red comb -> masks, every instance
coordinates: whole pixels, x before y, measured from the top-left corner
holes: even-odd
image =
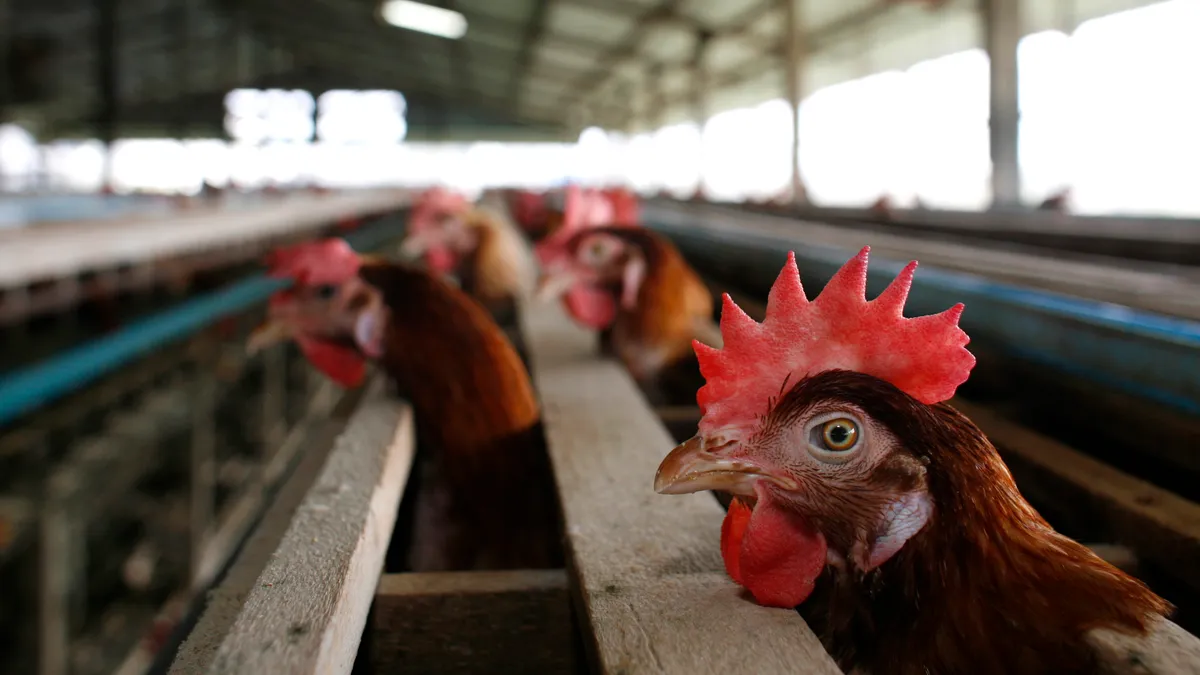
[[[640,224],[640,210],[637,196],[629,190],[619,188],[606,191],[605,194],[613,209],[613,224],[633,226]]]
[[[341,283],[357,275],[362,261],[345,240],[338,238],[327,238],[320,240],[297,244],[293,246],[277,249],[267,257],[268,273],[271,277],[292,278],[298,283],[308,285]]]
[[[769,293],[765,320],[760,324],[749,317],[725,294],[720,325],[724,347],[718,350],[694,341],[694,346],[706,383],[696,394],[703,415],[700,432],[720,429],[727,438],[741,426],[749,431],[787,382],[793,384],[810,375],[836,368],[855,371],[885,380],[926,405],[949,399],[966,379],[976,360],[965,348],[970,338],[956,325],[964,307],[961,303],[939,314],[905,319],[902,314],[917,263],[911,261],[876,299],[868,302],[865,298],[869,246],[864,248],[835,274],[817,298],[811,302],[805,297],[793,251]]]

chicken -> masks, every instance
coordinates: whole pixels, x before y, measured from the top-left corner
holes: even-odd
[[[537,487],[552,485],[536,399],[523,362],[484,309],[459,289],[428,271],[357,256],[342,239],[327,239],[277,251],[271,259],[270,275],[293,280],[295,285],[272,296],[268,322],[250,337],[250,351],[291,337],[314,366],[343,386],[354,387],[363,381],[366,357],[375,360],[411,401],[420,438],[416,480],[422,487],[416,509],[410,567],[419,571],[561,567],[553,496]]]
[[[1042,211],[1047,211],[1066,214],[1071,212],[1072,191],[1070,187],[1067,187],[1049,196],[1039,205],[1038,209]]]
[[[551,223],[551,214],[546,204],[544,195],[522,190],[511,190],[507,196],[510,210],[516,223],[534,240],[540,239],[548,234]]]
[[[666,403],[670,392],[686,386],[685,391],[693,390],[702,383],[691,347],[693,338],[719,347],[721,334],[712,320],[713,300],[706,286],[675,247],[665,238],[644,228],[608,227],[577,232],[565,245],[566,252],[543,276],[538,295],[543,299],[551,299],[580,285],[607,295],[607,304],[615,308],[609,346],[655,403]]]
[[[669,453],[659,467],[654,489],[665,495],[718,489],[735,495],[722,528],[721,549],[728,574],[764,606],[797,607],[845,672],[896,675],[971,673],[1030,675],[1091,672],[1094,657],[1083,640],[1088,630],[1102,628],[1137,634],[1171,609],[1168,603],[1079,544],[1055,532],[1023,498],[994,447],[976,426],[946,403],[976,363],[965,347],[969,337],[957,326],[962,304],[936,315],[904,319],[902,311],[917,263],[910,263],[876,300],[864,301],[868,249],[864,249],[835,275],[815,301],[807,301],[792,254],[770,292],[764,323],[754,322],[726,296],[721,321],[724,349],[695,346],[707,384],[696,395],[703,414],[697,435]]]
[[[617,314],[617,303],[612,293],[600,285],[577,279],[557,287],[545,285],[548,279],[559,278],[554,272],[560,268],[570,267],[572,254],[568,243],[581,231],[613,224],[617,214],[612,202],[607,196],[595,191],[585,191],[572,184],[565,192],[562,225],[546,238],[535,245],[534,251],[543,272],[540,294],[545,298],[561,296],[568,314],[576,321],[590,328],[601,331],[601,347],[606,351],[609,344],[609,330]],[[633,227],[637,223],[626,223]]]
[[[463,196],[440,187],[435,187],[424,192],[415,200],[407,224],[406,241],[419,241],[433,231],[439,229],[440,221],[447,218],[460,217],[470,211],[472,204]],[[446,274],[453,272],[459,264],[461,255],[454,246],[432,246],[421,248],[425,263],[435,272]]]
[[[443,194],[434,197],[415,210],[409,232],[402,244],[401,253],[412,258],[424,256],[431,268],[442,273],[456,272],[463,289],[487,308],[499,321],[504,322],[514,317],[518,299],[528,296],[532,290],[536,274],[532,255],[523,237],[506,215],[494,205],[472,208],[465,202]]]

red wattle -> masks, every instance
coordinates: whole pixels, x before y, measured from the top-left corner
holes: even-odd
[[[752,515],[752,509],[739,499],[733,498],[721,528],[721,550],[727,573],[736,583],[743,584],[743,580],[740,572],[740,560],[742,541]]]
[[[445,274],[454,270],[458,262],[457,256],[450,250],[444,247],[434,247],[427,250],[425,256],[427,265],[435,272],[441,274]]]
[[[564,303],[567,311],[574,320],[590,328],[597,330],[602,330],[606,328],[615,320],[617,312],[617,301],[608,291],[584,284],[576,284],[565,294]]]
[[[722,528],[722,552],[727,572],[733,580],[748,589],[759,604],[771,607],[792,608],[802,603],[811,593],[826,561],[827,547],[824,537],[801,519],[784,508],[773,503],[768,491],[759,489],[757,504],[752,508],[737,500],[732,503]]]
[[[302,338],[297,338],[298,345],[307,358],[314,366],[341,386],[351,388],[359,386],[365,377],[365,360],[356,350],[322,341]]]

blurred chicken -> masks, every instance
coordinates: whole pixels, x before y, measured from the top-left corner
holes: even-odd
[[[1055,212],[1065,214],[1070,213],[1071,209],[1072,191],[1070,187],[1066,187],[1046,198],[1039,206],[1039,210]]]
[[[544,271],[538,294],[544,300],[553,299],[580,286],[605,294],[614,311],[609,347],[645,389],[654,403],[669,403],[670,391],[692,391],[702,383],[692,349],[694,338],[712,346],[720,346],[720,333],[713,320],[713,301],[707,287],[674,246],[663,237],[644,228],[626,227],[608,227],[578,231],[565,245],[566,254]]]
[[[630,195],[622,201],[614,201],[610,196],[595,190],[585,190],[571,184],[565,191],[562,224],[545,239],[537,243],[534,248],[543,276],[543,285],[558,269],[571,267],[573,254],[569,244],[578,233],[590,229],[616,225],[624,227],[640,227],[636,198]],[[572,283],[560,284],[555,288],[542,288],[543,298],[562,296],[565,309],[575,321],[600,332],[600,348],[603,353],[611,352],[611,327],[617,315],[617,301],[610,289],[577,277]]]
[[[1041,675],[1094,672],[1094,657],[1084,640],[1088,630],[1103,628],[1136,634],[1170,610],[1168,603],[1079,544],[1055,532],[1023,498],[997,452],[980,430],[946,403],[974,365],[966,334],[957,327],[961,304],[935,316],[904,318],[902,312],[917,263],[911,263],[877,299],[866,302],[867,248],[836,273],[816,300],[807,301],[792,254],[770,293],[764,323],[754,322],[726,296],[720,325],[726,345],[720,350],[695,347],[707,383],[696,395],[703,415],[697,435],[668,454],[659,469],[654,488],[667,495],[719,489],[735,495],[722,529],[721,548],[728,574],[765,606],[798,608],[845,672],[878,675],[916,675],[962,673]]]
[[[545,486],[551,485],[538,408],[526,369],[514,349],[480,305],[438,275],[405,266],[361,258],[341,239],[329,239],[280,250],[271,258],[270,275],[294,280],[294,286],[271,297],[269,322],[252,335],[249,346],[252,351],[282,339],[293,338],[312,364],[343,386],[356,386],[363,380],[366,357],[375,360],[412,402],[421,442],[415,478],[420,488],[413,528],[410,567],[416,571],[541,568],[563,565],[557,552],[556,507]]]
[[[436,194],[415,208],[408,233],[402,245],[402,254],[409,258],[424,257],[432,269],[442,273],[456,273],[463,290],[483,304],[500,322],[513,319],[517,299],[530,295],[536,276],[533,257],[525,240],[506,215],[507,207],[502,203],[496,204],[493,198],[473,209],[465,201],[446,194]]]
[[[506,192],[506,197],[513,219],[532,240],[536,241],[546,236],[554,225],[550,210],[547,206],[545,195],[523,190],[512,190]]]

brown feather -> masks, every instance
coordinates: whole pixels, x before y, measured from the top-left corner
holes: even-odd
[[[611,235],[636,248],[646,260],[646,275],[639,290],[635,308],[621,308],[612,327],[610,340],[612,348],[637,380],[654,388],[654,380],[665,371],[678,368],[686,373],[699,373],[690,341],[697,336],[699,321],[712,322],[713,303],[711,293],[673,244],[662,236],[643,228],[610,227],[589,230],[579,233],[568,245],[573,249],[587,237],[600,233]],[[652,352],[658,354],[661,360],[658,369],[649,369],[639,362],[639,355]],[[685,390],[691,394],[703,381],[685,377]],[[671,381],[681,381],[672,375]]]
[[[450,284],[426,272],[397,265],[377,263],[363,266],[359,276],[381,291],[391,313],[381,365],[411,400],[422,441],[432,450],[429,474],[443,484],[442,496],[452,519],[438,545],[445,548],[437,558],[445,569],[503,569],[561,566],[549,467],[540,425],[540,415],[527,370],[512,346],[480,305]]]
[[[1091,629],[1106,628],[1129,633],[1143,633],[1150,618],[1167,615],[1172,607],[1140,582],[1103,561],[1089,549],[1055,532],[1022,496],[997,451],[977,427],[946,403],[927,407],[883,381],[858,373],[831,370],[801,382],[781,399],[765,424],[779,424],[808,407],[830,400],[852,402],[888,428],[904,447],[874,473],[873,481],[881,494],[913,488],[915,480],[925,480],[935,508],[930,520],[891,560],[867,574],[828,565],[813,594],[799,609],[844,670],[859,668],[873,675],[1091,673],[1097,666],[1083,635]],[[833,502],[816,518],[832,549],[848,545],[863,521]]]

